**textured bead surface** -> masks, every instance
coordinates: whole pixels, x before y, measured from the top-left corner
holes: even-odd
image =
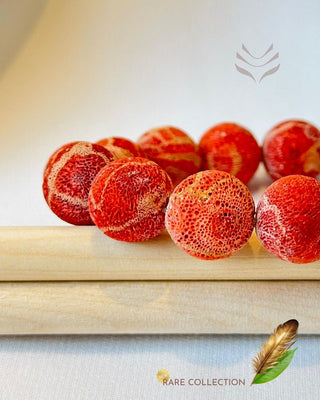
[[[294,174],[298,174],[315,177],[320,173],[320,133],[318,129],[308,122],[295,120],[289,120],[281,123],[272,128],[267,134],[264,140],[263,147],[263,158],[265,166],[269,174],[273,179],[277,179],[281,177]]]
[[[227,172],[235,176],[244,183],[248,183],[253,176],[261,160],[261,150],[252,133],[240,125],[233,123],[221,123],[209,129],[202,137],[199,144],[203,163],[203,169],[215,169]]]
[[[193,256],[204,259],[216,259],[228,257],[235,253],[247,242],[251,235],[254,227],[254,217],[255,209],[253,199],[248,189],[240,180],[225,172],[208,170],[197,173],[187,178],[176,187],[170,198],[166,214],[166,227],[174,242],[183,250]]]
[[[90,187],[94,178],[100,170],[104,166],[114,159],[111,153],[103,147],[93,143],[79,141],[66,144],[58,149],[50,158],[45,168],[43,182],[43,194],[49,206],[54,213],[63,220],[69,223],[77,225],[88,225],[92,223],[88,207],[88,196]]]
[[[169,177],[161,167],[152,161],[139,157],[121,159],[114,161],[101,170],[95,179],[90,190],[89,201],[90,213],[95,224],[108,236],[118,240],[131,242],[144,241],[156,237],[164,230],[165,209],[172,190],[172,183]]]
[[[96,143],[104,147],[111,152],[115,159],[125,158],[130,157],[145,157],[144,153],[139,147],[139,146],[130,140],[120,137],[108,137],[110,138],[101,139]]]
[[[257,210],[257,217],[256,232],[262,244],[268,251],[284,260],[296,263],[306,263],[319,260],[320,256],[320,184],[316,179],[299,175],[293,175],[281,178],[268,187],[263,194],[259,202]]]
[[[168,174],[172,180],[174,187],[186,177],[199,171],[201,166],[201,159],[199,149],[195,142],[183,131],[177,128],[169,126],[152,129],[142,135],[138,140],[138,144],[146,154],[148,158],[159,164]]]

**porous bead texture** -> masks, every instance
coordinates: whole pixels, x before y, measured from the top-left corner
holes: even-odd
[[[320,259],[320,184],[316,179],[299,175],[293,175],[281,178],[268,187],[263,194],[258,204],[256,230],[259,239],[266,250],[284,260],[294,263],[309,263]]]
[[[263,158],[266,169],[271,177],[275,180],[288,175],[298,174],[315,177],[320,173],[320,133],[318,129],[308,122],[296,120],[288,120],[280,123],[271,129],[267,134],[264,140],[263,147]]]
[[[114,161],[106,166],[97,175],[90,190],[89,199],[89,205],[91,216],[94,222],[107,236],[120,241],[137,242],[149,240],[159,235],[164,229],[165,211],[169,197],[173,189],[171,180],[164,170],[154,162],[140,157],[133,157]]]
[[[208,170],[193,175],[182,181],[174,190],[170,198],[166,214],[166,227],[173,241],[183,250],[190,255],[202,259],[218,259],[228,257],[235,253],[247,242],[251,235],[254,227],[255,209],[254,201],[248,189],[241,181],[230,174],[222,171]]]
[[[251,132],[239,125],[234,123],[221,123],[209,129],[201,138],[199,145],[203,162],[203,169],[215,169],[227,172],[235,176],[244,183],[248,183],[253,176],[261,160],[261,149]]]
[[[144,152],[140,149],[138,145],[128,139],[120,137],[111,137],[100,140],[96,143],[104,147],[111,152],[115,159],[125,158],[130,157],[145,157]]]
[[[90,215],[88,205],[88,196],[90,187],[93,180],[102,167],[103,167],[115,158],[112,155],[108,150],[101,146],[87,142],[79,141],[66,144],[58,149],[50,158],[45,168],[42,188],[45,199],[50,208],[58,217],[67,222],[76,225],[89,225],[93,224]]]
[[[145,153],[147,157],[158,164],[167,172],[171,179],[174,187],[186,177],[199,171],[201,167],[201,158],[198,146],[185,132],[177,128],[169,126],[150,129],[140,137],[137,142],[140,147]]]

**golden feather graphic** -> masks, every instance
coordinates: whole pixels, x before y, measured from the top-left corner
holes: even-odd
[[[295,350],[288,351],[289,348],[295,343],[294,340],[297,334],[299,324],[297,320],[292,319],[278,326],[270,336],[268,340],[263,344],[259,352],[253,360],[254,369],[256,374],[251,384],[256,383],[263,383],[273,379],[279,375],[289,364],[293,356]],[[270,372],[271,370],[270,379],[260,379],[260,382],[255,382],[257,377],[264,376]],[[282,368],[279,368],[282,361],[287,358],[286,362],[284,362]],[[274,371],[275,368],[278,368],[278,371]]]

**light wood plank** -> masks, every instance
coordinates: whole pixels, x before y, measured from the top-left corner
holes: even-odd
[[[126,243],[113,240],[105,236],[95,227],[80,227],[67,226],[63,227],[0,227],[0,281],[49,280],[320,280],[320,263],[316,262],[302,265],[285,262],[265,251],[254,233],[246,246],[235,255],[227,259],[210,261],[200,260],[186,254],[173,243],[167,233],[163,233],[156,239],[141,243]]]
[[[299,333],[320,334],[320,283],[303,281],[277,282],[196,282],[89,282],[29,283],[0,283],[0,334],[61,334],[140,333],[208,333],[224,334],[228,333],[253,334],[270,333],[277,325],[291,318],[296,318],[300,324]]]

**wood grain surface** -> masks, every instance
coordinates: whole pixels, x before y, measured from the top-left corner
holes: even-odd
[[[191,282],[77,282],[37,283],[25,282],[0,284],[0,334],[53,334],[146,333],[227,333],[254,334],[269,333],[279,324],[294,317],[300,322],[299,333],[320,334],[320,283],[303,281],[277,282],[196,282]]]
[[[235,255],[226,259],[209,261],[197,259],[186,254],[173,243],[167,233],[163,233],[156,239],[141,243],[124,243],[109,238],[104,235],[94,226],[80,227],[67,226],[63,227],[0,227],[0,281],[87,280],[320,280],[320,262],[301,265],[283,261],[265,251],[254,233],[246,246]]]

